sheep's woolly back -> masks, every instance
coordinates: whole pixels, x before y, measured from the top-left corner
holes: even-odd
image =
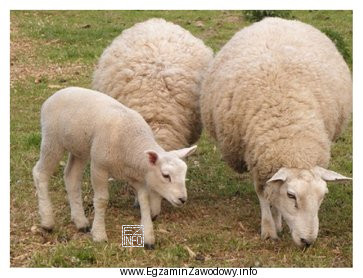
[[[312,26],[296,21],[292,21],[276,18],[267,18],[240,31],[228,42],[216,56],[206,75],[202,85],[201,100],[201,111],[203,124],[210,134],[217,140],[226,161],[236,170],[243,171],[248,167],[262,183],[270,177],[282,166],[294,168],[310,168],[317,165],[326,167],[330,157],[330,144],[340,133],[350,117],[352,102],[352,83],[349,69],[334,45],[326,36]]]
[[[161,19],[152,19],[137,24],[121,33],[103,53],[94,74],[92,87],[113,97],[125,105],[139,112],[151,127],[159,144],[167,150],[182,148],[197,141],[201,132],[201,125],[199,107],[200,86],[203,74],[213,57],[213,52],[201,40],[196,38],[183,28],[179,26]]]

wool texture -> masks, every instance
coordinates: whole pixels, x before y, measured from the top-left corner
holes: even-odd
[[[201,112],[203,125],[212,137],[216,139],[225,160],[232,168],[239,172],[250,170],[256,182],[263,184],[277,171],[282,167],[305,169],[310,169],[315,166],[327,167],[329,162],[331,142],[339,136],[350,118],[352,109],[352,82],[349,68],[331,40],[320,31],[309,25],[298,21],[275,18],[267,18],[239,31],[220,51],[209,68],[202,84],[201,99]]]
[[[128,107],[139,112],[150,126],[155,134],[156,141],[166,150],[178,149],[192,144],[198,140],[201,132],[201,126],[199,101],[201,81],[205,72],[213,57],[213,53],[211,49],[205,46],[201,40],[195,37],[188,31],[177,25],[161,19],[150,19],[123,31],[105,50],[100,58],[96,69],[94,73],[92,87],[97,90],[109,95]]]

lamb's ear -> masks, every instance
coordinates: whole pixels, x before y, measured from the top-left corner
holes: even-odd
[[[284,182],[285,182],[287,178],[289,173],[287,168],[282,167],[266,182],[267,185],[273,182],[279,181]]]
[[[190,155],[195,152],[195,151],[197,147],[197,145],[193,146],[189,148],[185,148],[173,151],[177,154],[177,156],[180,158],[184,158]]]
[[[351,180],[351,178],[347,177],[333,171],[322,168],[322,167],[317,166],[313,168],[313,171],[323,179],[323,180],[328,181],[344,181]]]
[[[159,156],[156,151],[151,150],[147,150],[146,152],[145,150],[145,153],[147,156],[149,163],[154,166],[155,165],[156,165],[158,158],[159,160]]]

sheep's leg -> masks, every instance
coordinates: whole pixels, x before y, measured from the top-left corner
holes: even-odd
[[[78,158],[71,154],[69,154],[67,165],[64,172],[64,178],[69,201],[71,209],[71,219],[75,224],[78,230],[85,232],[89,230],[89,222],[85,215],[83,206],[81,189],[81,185],[84,167],[85,167],[86,161]]]
[[[105,215],[109,197],[108,186],[108,172],[101,168],[96,166],[95,163],[91,162],[91,180],[94,192],[94,198],[93,198],[95,214],[91,231],[92,235],[94,241],[98,242],[103,241],[107,241],[107,236],[105,226]]]
[[[161,211],[161,205],[162,199],[161,195],[154,191],[155,190],[150,190],[149,193],[149,199],[150,203],[151,215],[153,222],[157,218]]]
[[[260,204],[261,210],[261,238],[263,239],[267,239],[269,238],[274,239],[278,239],[278,237],[274,220],[271,212],[270,203],[262,194],[257,193]]]
[[[34,184],[36,188],[38,198],[39,208],[39,212],[41,219],[41,226],[46,230],[50,231],[54,228],[54,224],[55,224],[52,206],[48,191],[48,184],[51,176],[55,170],[57,166],[63,155],[64,151],[61,147],[54,144],[48,144],[48,141],[44,137],[41,147],[40,158],[33,169],[32,173],[33,173]]]
[[[278,210],[278,209],[273,206],[271,208],[271,212],[274,220],[276,229],[278,233],[282,232],[282,218],[281,214]]]
[[[139,209],[140,207],[137,195],[137,191],[134,190],[134,201],[133,208],[135,208]]]
[[[141,225],[143,225],[144,229],[144,245],[146,249],[153,249],[154,247],[155,240],[153,228],[153,225],[151,217],[151,213],[148,190],[147,190],[145,185],[139,185],[141,184],[137,185],[134,185],[134,187],[137,191],[137,194],[140,206],[141,218]]]

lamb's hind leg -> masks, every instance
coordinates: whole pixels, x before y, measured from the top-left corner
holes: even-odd
[[[84,213],[83,203],[82,200],[81,185],[84,167],[85,167],[86,161],[69,154],[67,165],[64,172],[64,178],[69,201],[71,209],[71,219],[75,224],[78,230],[85,232],[89,231],[89,222]]]
[[[108,172],[91,161],[91,179],[94,192],[94,205],[95,213],[91,232],[94,241],[107,241],[107,236],[105,226],[105,215],[109,197],[108,186]]]
[[[33,169],[32,173],[33,173],[34,184],[36,188],[38,198],[39,208],[39,212],[41,219],[41,226],[46,230],[51,231],[54,227],[54,219],[51,201],[49,197],[48,189],[48,185],[50,178],[63,155],[64,151],[61,147],[54,144],[50,144],[45,137],[42,142],[40,156],[40,158]]]

